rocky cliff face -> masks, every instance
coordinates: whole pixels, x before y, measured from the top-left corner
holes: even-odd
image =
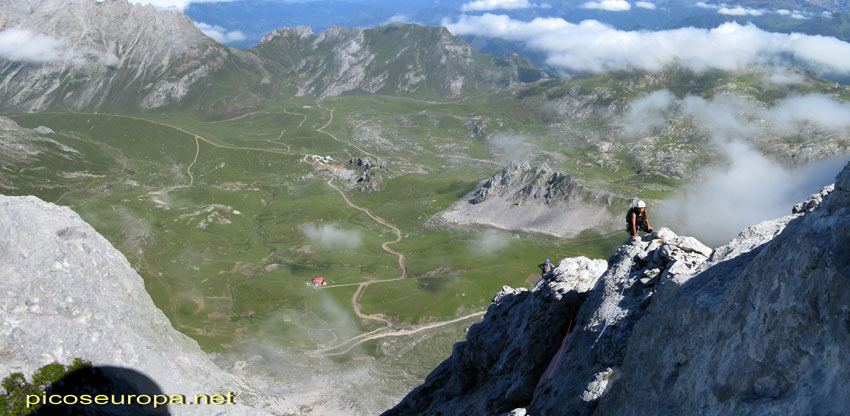
[[[609,193],[596,191],[567,174],[553,170],[545,163],[533,166],[527,162],[514,162],[502,169],[440,215],[449,222],[460,224],[484,224],[502,228],[541,232],[562,236],[574,235],[586,229],[608,226],[615,219],[605,209],[612,206],[625,206],[628,202],[626,198]]]
[[[260,56],[276,65],[294,86],[296,95],[312,94],[324,98],[352,91],[391,94],[421,94],[452,98],[457,98],[474,92],[505,88],[520,82],[532,82],[548,76],[542,71],[535,69],[529,61],[515,54],[499,58],[478,53],[460,38],[449,33],[445,28],[427,27],[409,24],[394,24],[370,29],[333,27],[319,35],[313,34],[308,28],[280,29],[266,35],[255,49]]]
[[[598,269],[575,266],[584,259],[566,259],[531,291],[506,288],[494,299],[483,322],[471,328],[466,342],[457,344],[453,354],[387,415],[441,414],[498,414],[512,411],[513,415],[646,414],[847,414],[849,392],[847,386],[850,333],[850,210],[850,164],[838,177],[833,190],[798,213],[749,227],[727,245],[713,251],[692,238],[678,236],[665,228],[619,249],[609,260],[609,267],[598,276]],[[555,301],[553,289],[561,295]]]
[[[219,117],[261,107],[267,97],[281,89],[299,95],[312,94],[322,98],[352,91],[394,94],[416,94],[444,98],[456,98],[476,92],[505,88],[520,82],[532,82],[548,76],[524,58],[514,54],[499,58],[478,53],[460,38],[452,35],[446,29],[408,25],[393,25],[371,29],[333,27],[320,35],[313,34],[308,28],[280,29],[266,35],[259,46],[251,50],[240,50],[222,46],[200,32],[184,14],[154,10],[154,6],[131,3],[127,0],[24,0],[0,3],[0,44],[7,45],[0,54],[0,111],[11,112],[41,111],[49,108],[80,111],[115,110],[149,110],[191,105]],[[228,88],[216,88],[220,83]]]
[[[24,0],[0,3],[0,34],[5,42],[17,42],[20,48],[29,49],[32,53],[4,54],[0,57],[0,107],[4,111],[35,111],[51,108],[97,111],[105,106],[149,110],[175,104],[187,98],[191,91],[212,75],[230,71],[239,66],[253,68],[253,72],[261,72],[258,59],[249,53],[224,47],[202,34],[186,15],[157,11],[150,5],[132,4],[125,0]]]
[[[659,302],[653,302],[645,318],[636,324],[635,333],[616,380],[600,402],[598,414],[641,414],[637,409],[654,408],[661,414],[850,414],[850,387],[844,382],[850,375],[850,270],[850,171],[849,164],[836,180],[834,190],[811,212],[789,218],[782,232],[763,243],[744,237],[733,242],[725,253],[712,259],[713,266],[687,280],[678,290],[668,291]],[[745,243],[754,247],[749,252],[734,256],[734,248]]]
[[[75,357],[88,359],[96,366],[114,366],[134,369],[153,380],[164,394],[183,394],[193,398],[195,394],[235,394],[236,406],[170,406],[171,415],[241,414],[245,415],[291,413],[295,409],[281,400],[256,393],[237,378],[221,370],[201,351],[196,342],[175,330],[161,311],[156,308],[146,291],[142,280],[130,266],[125,257],[70,209],[47,203],[33,197],[8,197],[0,196],[0,287],[0,376],[19,371],[28,374],[50,362],[70,363]]]

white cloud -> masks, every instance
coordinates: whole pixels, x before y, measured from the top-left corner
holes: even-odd
[[[145,4],[153,5],[156,9],[161,10],[183,12],[191,3],[211,3],[230,2],[236,0],[128,0],[132,3]]]
[[[805,19],[807,18],[802,12],[798,11],[793,11],[786,9],[777,9],[776,13],[783,16],[788,16],[795,19]]]
[[[581,7],[587,9],[596,9],[610,11],[627,11],[631,9],[631,5],[627,1],[623,0],[604,0],[600,1],[589,1],[580,6]]]
[[[768,81],[773,84],[780,85],[801,84],[806,82],[806,78],[800,73],[783,68],[780,68],[773,71],[768,77]]]
[[[789,214],[791,206],[832,181],[835,175],[847,161],[847,157],[818,161],[802,167],[790,168],[760,153],[748,141],[760,141],[767,137],[799,134],[802,124],[843,134],[850,132],[850,105],[822,95],[815,94],[788,98],[770,107],[736,95],[720,95],[711,100],[690,96],[678,101],[663,90],[632,103],[634,109],[639,101],[643,107],[661,106],[665,110],[693,120],[694,124],[710,138],[708,145],[717,150],[724,161],[723,165],[708,167],[695,177],[702,179],[681,189],[677,194],[660,204],[658,218],[664,218],[664,222],[680,233],[695,236],[707,244],[716,245],[726,242],[746,226],[768,219]],[[636,116],[637,128],[647,121]]]
[[[850,129],[850,104],[838,101],[822,95],[813,94],[794,97],[783,100],[770,110],[768,117],[780,131],[789,132],[799,131],[800,124],[812,124],[830,130],[838,132]]]
[[[700,2],[695,3],[696,8],[697,7],[711,9],[716,9],[720,7],[715,5],[705,3],[705,2],[700,1]]]
[[[631,102],[629,108],[623,115],[622,121],[625,127],[624,134],[641,134],[664,125],[670,114],[676,113],[694,121],[697,126],[719,142],[780,135],[796,134],[806,125],[840,134],[850,134],[850,103],[844,102],[819,94],[812,94],[790,97],[782,100],[771,107],[767,107],[755,101],[736,95],[721,94],[710,101],[697,96],[688,96],[680,100],[667,90],[661,89]],[[804,78],[796,73],[785,71],[767,75],[768,79],[779,77],[785,82],[805,82]]]
[[[224,44],[246,40],[246,36],[239,30],[229,31],[221,26],[205,24],[207,23],[196,22],[195,25],[201,32],[220,43]]]
[[[399,13],[392,16],[383,23],[384,24],[399,23],[410,23],[411,21],[409,15]]]
[[[850,44],[831,37],[795,33],[789,34],[766,32],[753,25],[741,25],[735,22],[725,23],[713,29],[684,28],[660,31],[622,31],[594,20],[588,20],[575,24],[559,18],[537,18],[531,21],[515,20],[507,16],[488,13],[480,16],[462,16],[454,23],[445,19],[443,23],[452,33],[460,35],[472,34],[526,43],[528,47],[546,54],[548,64],[564,70],[601,72],[609,70],[634,68],[656,71],[673,62],[680,62],[695,70],[714,68],[733,71],[756,65],[770,65],[786,62],[789,58],[820,71],[835,73],[850,73]]]
[[[740,7],[742,6],[738,6],[733,8],[723,7],[719,8],[718,11],[719,14],[735,16],[760,16],[764,14],[762,10]]]
[[[805,200],[807,196],[820,190],[823,186],[833,182],[836,175],[847,162],[847,157],[818,161],[799,168],[788,168],[760,153],[747,144],[740,141],[733,141],[723,145],[720,149],[726,161],[725,166],[708,168],[699,175],[703,180],[682,188],[677,194],[661,203],[652,223],[657,223],[662,218],[664,223],[683,235],[692,235],[710,246],[718,246],[727,242],[744,228],[762,221],[790,214],[791,208],[795,203]]]
[[[629,108],[623,116],[624,130],[625,137],[631,137],[647,133],[656,128],[663,126],[676,99],[676,98],[668,89],[664,89],[655,91],[646,96],[631,102]]]
[[[463,4],[461,8],[462,11],[486,11],[500,9],[510,10],[519,9],[524,9],[534,7],[528,0],[477,0]]]
[[[510,246],[511,241],[509,236],[502,232],[490,229],[478,234],[472,242],[471,250],[478,255],[494,255]]]
[[[636,8],[637,7],[652,10],[656,10],[656,6],[655,3],[643,1],[639,1],[635,3]]]
[[[82,58],[68,45],[66,41],[42,34],[32,32],[28,30],[13,28],[0,31],[0,58],[12,61],[34,63],[70,62],[78,64],[83,62]]]
[[[511,162],[524,160],[527,156],[535,152],[536,149],[527,136],[508,133],[506,132],[499,132],[490,136],[486,139],[486,143],[495,156],[507,162]]]
[[[312,244],[325,248],[336,249],[353,249],[358,247],[361,243],[362,239],[359,232],[352,230],[346,230],[334,224],[330,224],[318,225],[314,223],[310,223],[303,226],[299,227]]]

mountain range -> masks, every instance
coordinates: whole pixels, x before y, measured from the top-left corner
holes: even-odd
[[[460,39],[443,29],[408,25],[397,25],[374,29],[355,29],[333,28],[318,36],[301,29],[283,29],[267,34],[262,43],[252,50],[240,50],[223,46],[204,35],[185,15],[161,11],[124,1],[51,0],[6,3],[0,10],[4,18],[3,27],[12,30],[39,50],[39,56],[12,56],[0,61],[0,98],[3,112],[43,111],[47,109],[84,110],[162,111],[166,109],[187,108],[221,114],[257,109],[273,97],[311,93],[322,98],[354,90],[426,97],[460,98],[478,92],[499,90],[520,82],[533,82],[547,75],[516,54],[498,58],[476,52]]]
[[[138,367],[170,390],[233,389],[270,414],[375,414],[389,408],[424,380],[391,414],[541,412],[615,412],[642,392],[648,406],[663,409],[664,392],[641,390],[621,379],[648,386],[648,367],[661,368],[684,413],[694,413],[686,387],[704,378],[711,359],[687,340],[689,326],[722,341],[715,348],[733,351],[738,338],[721,326],[726,315],[754,323],[774,309],[830,328],[821,339],[836,345],[846,307],[811,294],[829,292],[770,264],[792,271],[799,264],[828,276],[847,268],[830,253],[841,253],[847,169],[834,186],[798,206],[793,216],[755,226],[721,248],[744,227],[788,213],[788,208],[831,181],[850,153],[850,88],[785,58],[840,67],[845,44],[835,39],[765,32],[753,26],[731,24],[708,30],[625,32],[591,21],[578,26],[560,19],[530,19],[564,15],[600,19],[634,29],[661,27],[694,16],[721,15],[722,8],[813,25],[825,5],[780,4],[808,14],[804,20],[757,3],[631,4],[629,13],[606,11],[593,2],[536,3],[492,20],[511,29],[497,43],[485,32],[462,38],[451,29],[409,23],[401,15],[363,29],[350,22],[383,19],[376,6],[329,8],[334,2],[283,3],[327,22],[340,15],[347,26],[268,28],[246,50],[224,45],[205,35],[216,22],[120,0],[32,0],[0,4],[0,193],[36,196],[79,213],[33,199],[0,197],[10,231],[20,221],[22,237],[0,243],[17,251],[0,259],[19,272],[9,283],[8,320],[27,323],[7,330],[14,343],[0,346],[3,371],[30,371],[50,362],[84,355],[107,364]],[[756,355],[739,371],[728,362],[718,383],[702,392],[716,410],[734,412],[781,405],[780,398],[815,394],[789,387],[794,369],[770,377],[758,359],[786,355],[794,346],[777,351],[758,350],[758,339],[772,339],[754,324],[746,346]],[[623,213],[639,198],[647,202],[657,233],[624,246]],[[434,21],[470,2],[418,1],[405,4],[375,3],[389,11],[420,7]],[[518,46],[537,47],[534,62],[561,54],[562,62],[598,67],[581,74],[547,70],[518,53]],[[42,307],[58,320],[57,339],[29,348],[47,327],[38,327]],[[648,366],[642,360],[665,345],[652,330],[656,326],[684,340]],[[682,35],[703,47],[646,48],[628,39],[677,41]],[[714,46],[747,35],[756,47],[733,55]],[[250,1],[187,6],[215,8],[221,19]],[[542,279],[536,265],[545,259],[567,259]],[[113,354],[95,349],[91,335],[116,341]],[[772,274],[791,310],[773,304]],[[678,321],[677,314],[709,317],[704,324]],[[465,25],[487,12],[467,5]],[[621,37],[621,45],[590,36],[594,31]],[[118,296],[101,296],[109,282],[123,285]],[[272,4],[263,4],[268,15],[256,27],[275,23]],[[162,382],[169,367],[186,382]],[[760,299],[751,313],[740,294]],[[790,299],[781,287],[792,287],[805,298]],[[110,332],[84,327],[94,319]],[[198,347],[230,373],[219,372]],[[105,267],[120,271],[114,283]],[[813,235],[832,229],[823,242]],[[58,275],[62,282],[40,288]],[[28,247],[53,247],[36,254]],[[840,321],[822,318],[826,309]]]

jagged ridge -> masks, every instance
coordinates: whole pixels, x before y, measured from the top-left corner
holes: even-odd
[[[471,327],[466,342],[456,345],[453,355],[436,369],[422,385],[384,415],[447,414],[487,415],[504,413],[522,405],[532,415],[625,414],[846,414],[848,410],[846,379],[850,340],[850,281],[850,257],[850,163],[818,207],[817,197],[808,200],[806,210],[745,229],[735,240],[713,252],[693,238],[678,236],[664,228],[633,244],[621,247],[609,260],[610,267],[600,276],[575,266],[578,259],[566,259],[531,291],[506,288],[497,295],[482,323]],[[551,296],[553,286],[562,294],[558,305],[538,306]],[[557,355],[564,333],[567,318],[576,324]],[[563,311],[548,317],[549,310]],[[523,408],[511,413],[525,415]],[[523,351],[546,351],[543,355]]]
[[[566,173],[553,170],[545,163],[533,166],[527,162],[513,162],[483,182],[475,189],[440,215],[446,221],[461,224],[484,224],[502,228],[541,232],[561,236],[575,235],[584,230],[609,226],[614,219],[605,208],[628,206],[628,198],[609,192],[596,190]]]
[[[371,29],[332,27],[318,36],[307,28],[279,29],[267,35],[255,49],[257,54],[278,68],[295,88],[295,95],[313,94],[321,98],[338,95],[351,91],[391,94],[411,94],[438,97],[458,98],[477,92],[505,88],[520,82],[532,82],[548,76],[537,69],[526,59],[512,53],[501,58],[478,53],[459,37],[452,34],[444,27],[428,27],[411,24],[392,24]]]

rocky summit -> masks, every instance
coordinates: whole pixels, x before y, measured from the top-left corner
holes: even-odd
[[[94,366],[129,368],[150,378],[165,395],[182,394],[190,398],[197,394],[234,394],[236,406],[170,405],[169,412],[174,415],[209,415],[213,414],[244,415],[291,413],[295,409],[282,400],[257,393],[239,379],[217,367],[192,339],[176,331],[162,312],[156,308],[145,289],[143,281],[130,266],[125,257],[70,209],[41,201],[34,197],[8,197],[0,195],[0,293],[0,375],[19,371],[27,375],[50,362],[69,363],[76,358],[88,359]]]
[[[626,206],[627,198],[609,192],[596,190],[584,182],[565,173],[553,170],[545,162],[534,167],[529,162],[512,162],[483,182],[461,200],[439,215],[448,222],[460,224],[483,224],[506,229],[541,232],[559,236],[573,236],[584,230],[599,227],[610,227],[615,220],[606,208],[613,206]]]
[[[474,92],[489,91],[505,88],[520,83],[528,83],[549,77],[545,72],[537,69],[526,59],[516,54],[495,57],[477,52],[458,36],[453,35],[444,27],[427,27],[410,24],[392,24],[371,29],[332,27],[317,36],[307,27],[279,29],[264,36],[262,42],[254,49],[276,73],[284,74],[290,83],[297,86],[294,92],[298,96],[310,94],[323,98],[355,91],[373,93],[410,95],[417,94],[456,99]]]
[[[27,0],[3,3],[0,7],[1,26],[6,36],[17,36],[22,39],[36,39],[42,49],[31,54],[5,55],[0,61],[0,79],[3,85],[0,94],[3,111],[37,111],[49,108],[76,110],[95,110],[123,108],[148,110],[176,104],[187,97],[192,89],[214,74],[228,71],[235,65],[249,66],[260,72],[256,58],[244,52],[224,47],[202,34],[185,15],[158,11],[151,5],[132,4],[122,0],[100,2],[85,0]]]
[[[728,244],[713,251],[692,237],[679,236],[664,227],[619,249],[605,265],[582,258],[565,259],[531,290],[504,288],[494,299],[482,323],[471,326],[466,341],[455,345],[453,355],[429,375],[425,382],[384,415],[467,415],[694,414],[847,414],[850,394],[846,385],[850,355],[850,231],[850,164],[838,175],[834,188],[827,188],[785,217],[749,227]]]

